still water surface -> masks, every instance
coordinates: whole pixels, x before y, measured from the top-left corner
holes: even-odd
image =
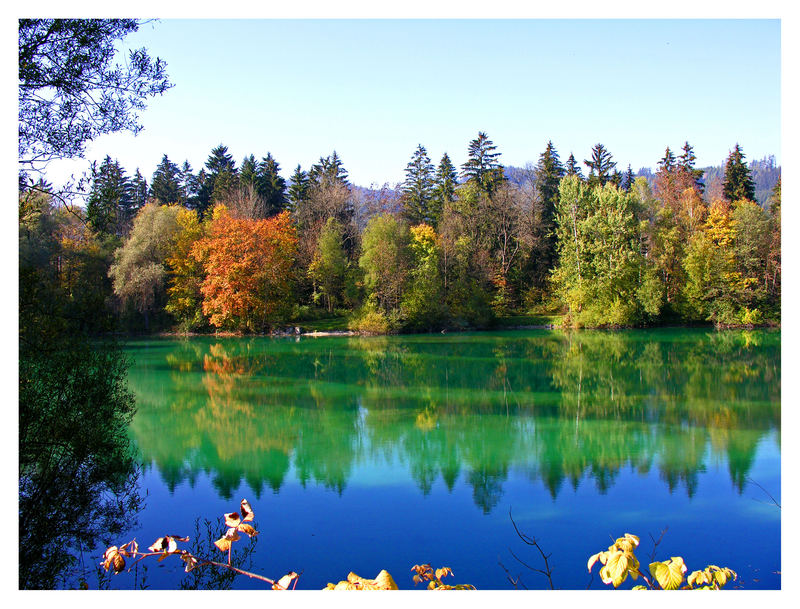
[[[401,588],[413,588],[410,567],[425,562],[454,569],[453,583],[471,583],[482,589],[512,588],[510,577],[529,588],[546,588],[548,581],[519,562],[542,568],[540,555],[517,536],[509,514],[523,533],[535,537],[549,554],[555,587],[569,589],[606,587],[586,570],[587,558],[627,531],[642,538],[638,558],[646,566],[655,540],[667,529],[655,553],[658,560],[681,554],[692,571],[713,563],[734,568],[744,589],[780,588],[780,511],[767,492],[780,504],[780,332],[667,329],[617,332],[536,331],[385,337],[147,339],[126,344],[133,364],[128,377],[139,408],[129,431],[141,455],[146,506],[130,536],[145,546],[164,534],[192,534],[197,516],[214,520],[247,497],[255,512],[259,534],[252,570],[276,579],[291,570],[303,573],[297,588],[316,589],[345,578],[350,570],[368,578],[387,568]],[[182,562],[174,559],[148,563],[147,584],[153,588],[177,588],[183,574]],[[130,574],[114,577],[115,588],[133,584]],[[239,577],[234,587],[259,587],[258,582]]]

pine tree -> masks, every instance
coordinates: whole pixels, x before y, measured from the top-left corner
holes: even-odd
[[[198,193],[199,187],[196,176],[193,173],[191,165],[185,160],[179,172],[179,187],[180,203],[184,206],[191,209],[197,205],[195,199]]]
[[[497,148],[484,132],[479,132],[478,137],[470,142],[468,149],[468,161],[462,165],[462,176],[468,181],[474,181],[484,193],[491,194],[504,179],[503,172],[503,166],[497,161],[501,153],[494,152]]]
[[[686,141],[682,149],[682,154],[678,157],[679,161],[678,170],[688,175],[693,179],[698,192],[702,194],[704,190],[703,176],[705,172],[701,169],[695,169],[694,165],[696,160],[696,157],[693,151],[693,147]]]
[[[633,186],[634,182],[634,176],[630,164],[629,164],[626,172],[623,177],[621,187],[625,192],[630,192]]]
[[[92,170],[92,188],[87,203],[87,219],[93,231],[99,234],[121,236],[132,205],[132,195],[130,182],[123,169],[116,160],[112,161],[107,155],[98,169],[94,164]]]
[[[748,168],[744,161],[745,156],[737,142],[734,149],[730,154],[726,162],[724,179],[723,184],[723,196],[729,201],[734,202],[742,199],[746,199],[750,201],[755,201],[755,186]]]
[[[338,183],[348,186],[348,175],[335,149],[332,154],[326,158],[320,157],[319,163],[312,166],[308,173],[309,180],[312,184],[319,185]]]
[[[580,167],[577,163],[575,158],[573,154],[571,153],[567,161],[565,168],[565,176],[576,176],[583,180],[582,171]]]
[[[149,191],[147,181],[141,173],[138,167],[131,182],[131,195],[132,199],[131,218],[135,216],[138,211],[146,205],[148,201],[148,195]]]
[[[584,164],[590,169],[588,180],[589,186],[604,186],[612,177],[616,164],[612,159],[612,155],[608,151],[602,144],[598,143],[592,149],[592,155],[591,160],[584,160]]]
[[[180,171],[177,165],[169,160],[165,153],[153,176],[150,187],[150,196],[163,204],[170,204],[180,202],[180,186],[179,179]]]
[[[197,210],[201,217],[205,215],[209,207],[221,197],[227,196],[235,185],[233,178],[238,174],[232,157],[228,152],[228,147],[221,144],[212,150],[204,166],[208,171],[204,173],[202,180],[198,180],[200,186],[197,198]],[[224,175],[222,184],[217,188],[216,182],[220,174]],[[215,191],[217,192],[217,199],[213,199]]]
[[[543,219],[548,222],[552,222],[557,204],[560,179],[565,176],[565,168],[561,163],[557,152],[551,141],[548,141],[545,151],[541,154],[535,170],[536,187],[543,205]]]
[[[660,171],[667,173],[673,173],[676,169],[676,158],[671,151],[669,147],[667,147],[663,158],[659,160],[658,165]]]
[[[294,172],[290,178],[291,184],[288,189],[288,208],[294,213],[302,202],[305,201],[308,195],[309,183],[309,179],[307,173],[301,169],[299,163]]]
[[[279,213],[285,209],[287,204],[286,195],[286,183],[284,179],[279,173],[280,168],[278,163],[269,152],[258,165],[257,170],[257,192],[259,196],[263,198],[267,215],[269,217]]]
[[[403,201],[407,218],[412,225],[423,223],[432,223],[433,219],[430,208],[433,195],[433,181],[434,167],[429,158],[425,147],[419,144],[405,170],[406,178],[402,187]]]
[[[454,200],[457,183],[457,171],[447,153],[444,153],[437,168],[434,179],[433,194],[431,202],[431,215],[437,228],[444,212],[445,206]]]

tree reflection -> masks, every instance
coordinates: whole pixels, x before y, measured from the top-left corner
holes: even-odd
[[[518,336],[402,337],[285,341],[262,339],[195,342],[175,347],[166,357],[170,378],[166,395],[161,376],[140,369],[131,377],[142,407],[131,429],[143,454],[164,472],[189,479],[199,471],[211,471],[217,491],[226,499],[244,479],[258,496],[266,486],[278,493],[292,467],[303,487],[312,482],[343,494],[357,464],[399,459],[423,494],[430,494],[439,480],[451,492],[460,476],[473,490],[474,503],[487,514],[501,501],[503,486],[512,471],[524,472],[531,480],[540,480],[555,500],[567,480],[574,489],[587,475],[601,494],[610,489],[624,467],[646,474],[654,468],[672,493],[681,487],[693,498],[708,458],[726,458],[733,483],[741,493],[760,440],[780,425],[780,337],[766,332],[583,332],[577,333],[552,332]],[[170,429],[171,441],[165,444],[153,430]]]

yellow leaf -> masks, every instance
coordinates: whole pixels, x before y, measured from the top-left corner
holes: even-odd
[[[647,588],[643,585],[637,585],[633,587],[632,590],[646,590]]]
[[[225,536],[215,541],[214,544],[220,551],[225,552],[229,550],[232,544],[230,540]]]
[[[602,564],[605,564],[604,555],[607,553],[601,552],[590,557],[587,564],[589,572],[592,568],[595,563],[596,563],[598,559],[601,559]]]
[[[251,537],[258,535],[258,532],[251,525],[245,524],[240,524],[237,530],[241,531]]]
[[[674,590],[679,588],[684,579],[684,575],[686,568],[681,557],[674,557],[664,562],[655,562],[650,564],[650,571],[661,587],[665,590]]]
[[[618,551],[609,555],[606,566],[601,569],[601,577],[606,584],[611,583],[616,588],[627,578],[629,565],[628,554]],[[605,577],[602,575],[605,570]]]
[[[106,550],[103,557],[104,561],[100,564],[108,571],[112,566],[116,575],[125,569],[125,562],[123,557],[119,552],[117,546],[112,546]]]
[[[238,512],[231,513],[226,513],[224,516],[226,526],[234,528],[240,524],[240,516]]]

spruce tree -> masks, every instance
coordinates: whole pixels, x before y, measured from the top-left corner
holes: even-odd
[[[318,163],[313,165],[309,171],[308,176],[311,183],[317,185],[323,185],[336,183],[340,183],[346,186],[349,185],[347,172],[344,168],[341,160],[334,149],[333,154],[325,158],[321,157]]]
[[[216,190],[218,199],[227,195],[235,185],[233,178],[238,174],[232,157],[228,152],[227,146],[221,144],[212,150],[205,164],[206,171],[202,180],[198,180],[200,187],[197,196],[197,210],[200,217],[204,216],[214,201],[213,197]],[[216,182],[221,173],[223,177],[223,183],[217,188]]]
[[[584,160],[584,164],[589,168],[588,184],[591,186],[603,186],[611,179],[617,163],[613,161],[610,153],[602,144],[598,143],[592,149],[592,155],[590,160]]]
[[[573,154],[571,153],[567,161],[565,168],[565,176],[576,176],[583,180],[583,176],[581,168],[577,163],[575,158]]]
[[[307,173],[301,169],[299,163],[294,172],[290,178],[291,183],[288,189],[288,208],[294,213],[302,202],[305,201],[308,195],[309,183],[309,179]]]
[[[682,153],[678,158],[679,162],[678,167],[679,171],[686,174],[692,178],[698,191],[702,194],[704,190],[703,176],[705,172],[701,169],[695,169],[694,165],[696,160],[696,157],[693,151],[693,147],[686,141],[682,149]]]
[[[184,206],[191,209],[197,205],[195,200],[199,188],[197,178],[193,173],[191,165],[185,160],[179,172],[179,189],[180,203]]]
[[[755,186],[748,168],[744,161],[745,156],[737,142],[733,151],[730,153],[726,162],[723,184],[723,196],[729,201],[734,202],[742,199],[746,199],[750,201],[755,201]]]
[[[625,192],[630,192],[633,186],[634,182],[634,176],[630,164],[629,164],[626,172],[623,177],[621,187]]]
[[[557,204],[560,179],[565,175],[565,168],[561,163],[557,152],[551,141],[548,141],[545,151],[541,154],[535,170],[536,188],[543,206],[543,217],[547,222],[551,222],[553,218]]]
[[[431,202],[431,215],[434,221],[435,228],[439,225],[446,205],[454,200],[457,183],[457,171],[447,153],[444,153],[437,168],[434,179],[433,194]]]
[[[135,216],[138,211],[147,204],[149,191],[147,181],[141,173],[138,167],[131,181],[131,196],[132,198],[131,217]]]
[[[150,187],[150,196],[163,204],[170,204],[180,202],[180,186],[179,177],[180,171],[177,165],[169,160],[165,153],[153,176]]]
[[[284,178],[280,176],[279,171],[280,169],[279,164],[269,152],[266,157],[263,157],[257,168],[257,193],[264,201],[267,215],[272,216],[280,212],[286,208],[286,183]]]
[[[112,161],[107,155],[98,169],[94,164],[92,170],[92,188],[87,203],[87,220],[93,231],[98,234],[121,236],[132,205],[132,195],[130,182],[123,169],[116,160]]]
[[[672,152],[669,147],[667,147],[663,158],[659,160],[658,165],[660,171],[667,173],[673,173],[676,169],[677,165],[676,158]]]
[[[469,181],[474,181],[484,193],[491,194],[505,178],[503,174],[503,166],[497,161],[501,153],[494,152],[497,148],[484,132],[479,132],[478,137],[470,142],[468,149],[468,160],[462,166],[462,177]]]
[[[402,187],[403,202],[406,216],[412,225],[423,223],[432,223],[433,219],[430,208],[433,195],[433,181],[434,167],[429,158],[425,147],[419,144],[405,170],[406,178]]]

